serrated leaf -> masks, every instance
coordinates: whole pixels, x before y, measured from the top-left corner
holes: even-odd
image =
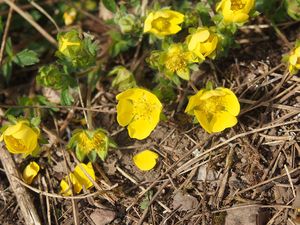
[[[117,6],[115,0],[102,0],[102,2],[105,7],[105,8],[114,13],[116,13],[117,9]]]
[[[38,54],[32,50],[24,49],[24,50],[18,53],[13,57],[13,61],[17,64],[22,67],[26,66],[33,65],[39,62]]]

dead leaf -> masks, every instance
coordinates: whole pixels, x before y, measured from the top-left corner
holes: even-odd
[[[92,214],[91,212],[90,217],[95,224],[98,225],[104,225],[108,224],[114,220],[116,215],[117,214],[113,211],[105,209],[96,209]]]
[[[57,91],[50,88],[43,88],[42,91],[43,95],[47,98],[49,102],[56,104],[59,104],[60,102],[61,97],[60,96],[60,91]]]
[[[297,186],[296,189],[296,197],[292,204],[293,208],[296,209],[300,209],[300,186]]]
[[[196,208],[198,204],[199,204],[197,199],[194,197],[186,193],[184,193],[181,191],[180,191],[176,193],[173,199],[173,201],[172,205],[174,209],[179,207],[178,211],[186,211],[191,210]]]
[[[253,206],[255,207],[243,208],[245,207],[229,210],[227,211],[227,215],[225,221],[225,225],[257,225],[256,220],[257,222],[258,208],[259,207]]]
[[[99,7],[99,18],[103,19],[105,21],[113,18],[114,16],[112,12],[111,12],[107,9],[106,8],[102,2],[101,0]]]

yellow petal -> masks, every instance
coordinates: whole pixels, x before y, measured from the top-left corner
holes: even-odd
[[[300,47],[297,47],[295,50],[295,56],[296,54],[299,58],[300,56]]]
[[[74,170],[74,175],[77,179],[79,183],[85,187],[87,189],[93,186],[93,184],[80,167],[81,166],[77,165]],[[83,168],[90,176],[94,181],[95,179],[95,173],[92,165],[90,161],[87,165],[83,163],[80,163],[80,164]]]
[[[168,11],[168,12],[170,16],[170,23],[175,24],[179,24],[183,22],[184,20],[184,15],[176,11],[171,10],[165,10]]]
[[[140,170],[145,171],[151,170],[151,169],[155,167],[157,158],[158,158],[158,154],[150,150],[145,150],[137,154],[133,157],[133,161],[134,163]]]
[[[140,140],[144,139],[150,135],[150,134],[154,129],[157,124],[156,121],[151,121],[144,118],[140,118],[131,122],[128,127],[128,132],[130,137],[133,138]]]
[[[69,185],[67,180],[63,179],[62,181],[61,179],[60,185],[61,191],[60,193],[65,196],[71,196],[72,194],[72,192]]]
[[[222,104],[225,108],[231,115],[236,116],[239,114],[240,110],[240,105],[238,99],[234,93],[229,89],[220,87],[215,90],[221,91],[225,93],[226,93],[226,95],[222,97]]]
[[[201,101],[199,96],[201,96],[205,90],[203,89],[201,89],[197,94],[190,97],[189,100],[188,104],[185,110],[186,113],[193,115],[195,113],[193,112],[195,108],[199,105]]]
[[[124,91],[116,96],[117,101],[118,100],[125,99],[134,99],[138,98],[143,95],[143,93],[145,90],[141,88],[133,88],[129,89],[125,91]]]
[[[77,179],[79,177],[75,176],[75,174],[74,173],[70,173],[69,175],[71,183],[72,183],[74,191],[76,194],[80,193],[83,187],[82,183]]]
[[[15,139],[22,140],[22,141],[28,149],[29,151],[33,151],[36,148],[38,136],[33,130],[33,129],[28,126],[24,124],[23,124],[20,129],[20,130],[12,134],[12,135]]]
[[[24,122],[18,122],[17,124],[10,126],[4,131],[3,135],[12,135],[14,133],[18,132],[21,128]]]
[[[168,27],[168,32],[164,33],[167,35],[171,34],[175,34],[179,32],[181,29],[181,27],[176,24],[171,24],[169,28]]]
[[[290,56],[289,59],[289,63],[295,66],[297,63],[298,57],[294,54]]]
[[[33,180],[38,173],[40,169],[39,165],[35,162],[30,162],[25,168],[23,171],[23,177],[24,181],[28,184],[31,184]]]
[[[14,154],[28,153],[29,152],[27,148],[23,142],[22,140],[15,139],[14,137],[10,136],[4,136],[4,140],[6,147],[8,151]]]
[[[151,24],[153,20],[153,12],[151,12],[147,17],[144,23],[144,30],[143,32],[145,33],[150,31],[152,26],[151,25]]]
[[[211,127],[211,131],[214,132],[218,132],[222,131],[226,128],[233,127],[235,124],[236,126],[237,121],[236,117],[232,115],[229,112],[223,111],[219,112],[215,113],[212,120],[210,123]]]
[[[178,76],[185,80],[189,80],[190,76],[190,73],[188,69],[186,68],[180,70],[178,70],[177,73]]]
[[[212,115],[206,112],[198,110],[195,110],[194,113],[198,121],[203,129],[209,133],[210,133],[214,132],[212,131],[212,127],[210,123],[211,119],[212,119]]]
[[[133,117],[133,107],[132,100],[124,99],[123,99],[119,101],[117,105],[117,119],[118,123],[122,126],[127,126],[131,121]]]

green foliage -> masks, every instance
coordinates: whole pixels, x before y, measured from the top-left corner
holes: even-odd
[[[15,63],[22,67],[27,66],[33,65],[39,62],[38,54],[32,50],[24,49],[24,50],[16,54],[12,59]]]
[[[117,31],[109,31],[109,35],[111,36],[112,40],[112,44],[110,48],[109,52],[112,57],[115,57],[121,53],[127,51],[129,48],[134,46],[134,43],[132,39],[127,35],[123,35]]]
[[[50,64],[42,67],[39,69],[37,77],[36,76],[37,83],[43,86],[52,88],[57,90],[66,89],[69,87],[73,87],[77,84],[76,83],[75,79],[70,76],[63,71],[59,66],[59,65],[54,64]]]
[[[174,90],[173,83],[169,80],[165,79],[161,77],[158,80],[159,83],[156,86],[153,90],[153,93],[163,102],[169,102],[175,99],[176,98],[176,94]]]
[[[15,54],[13,51],[12,43],[10,38],[8,38],[6,43],[5,50],[7,56],[5,58],[2,65],[1,69],[3,76],[8,83],[11,77],[13,67],[13,63],[14,63],[22,67],[27,66],[33,65],[39,62],[38,54],[35,51],[27,49],[22,50],[22,51]]]
[[[116,13],[117,9],[117,5],[115,1],[116,0],[102,0],[103,5],[110,11],[114,13]]]
[[[52,113],[53,112],[57,112],[58,110],[53,103],[49,102],[46,97],[45,97],[41,95],[36,95],[36,96],[32,98],[26,97],[28,96],[20,97],[16,103],[20,106],[25,106],[24,108],[20,107],[21,108],[11,108],[6,111],[5,114],[17,117],[26,114],[31,118],[35,117],[36,115],[40,115],[41,117],[44,113],[48,112]],[[37,107],[40,106],[45,106],[50,107],[44,110]],[[26,108],[26,106],[38,106],[36,107],[30,107]]]
[[[107,135],[107,132],[101,129],[91,130],[78,129],[73,132],[72,136],[69,141],[68,146],[68,148],[75,150],[76,156],[80,161],[83,161],[87,156],[90,161],[94,162],[96,160],[96,156],[98,155],[100,159],[104,161],[107,155],[108,149],[109,147],[113,147],[110,144],[110,140]]]
[[[74,103],[74,99],[73,97],[69,91],[69,90],[67,87],[65,90],[64,88],[61,92],[61,104],[64,105],[72,105],[73,101]]]
[[[146,192],[146,193],[140,204],[140,206],[139,204],[141,210],[146,210],[144,209],[148,208],[150,201],[151,200],[153,195],[153,191],[149,190],[151,191]]]
[[[124,91],[130,88],[137,87],[135,79],[132,73],[124,67],[122,66],[117,66],[108,74],[109,76],[116,75],[112,82],[112,87],[116,88],[120,91]]]
[[[58,51],[56,52],[56,56],[61,60],[64,65],[64,61],[65,63],[70,65],[76,69],[85,69],[91,66],[95,65],[97,53],[98,48],[96,43],[92,41],[92,36],[88,35],[82,35],[76,30],[72,30],[68,32],[63,32],[59,33],[57,38],[59,45]]]
[[[300,19],[300,0],[285,0],[285,4],[287,11],[288,15],[295,20],[299,21]]]
[[[268,18],[275,22],[282,22],[286,20],[287,20],[288,16],[286,10],[285,5],[284,5],[282,0],[267,0],[269,1],[263,0],[256,0],[256,9],[260,12],[264,13]]]

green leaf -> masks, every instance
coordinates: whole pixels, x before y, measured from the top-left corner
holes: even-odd
[[[16,124],[17,122],[17,118],[12,115],[7,115],[7,118],[11,123]]]
[[[24,50],[18,53],[13,57],[13,61],[17,64],[22,67],[26,66],[33,65],[39,62],[38,56],[36,52],[32,51],[33,50],[24,49]]]
[[[107,155],[107,150],[102,149],[98,149],[97,152],[98,156],[100,157],[102,161],[104,161]]]
[[[10,36],[7,40],[5,48],[5,50],[8,56],[11,58],[13,57],[13,52],[11,39]]]
[[[92,151],[87,155],[90,162],[95,162],[96,161],[97,153],[94,151]]]
[[[150,190],[151,191],[147,192],[142,200],[142,201],[139,206],[140,206],[140,209],[145,210],[147,208],[148,208],[150,201],[153,195],[153,192]]]
[[[3,77],[5,78],[6,82],[9,82],[12,72],[12,63],[10,59],[8,59],[2,66],[1,70],[2,70]]]
[[[72,104],[74,100],[71,94],[69,93],[69,89],[64,89],[63,91],[62,89],[61,96],[61,104],[64,105],[70,105]]]
[[[31,122],[32,125],[36,127],[38,127],[41,121],[41,118],[39,117],[33,117],[30,122]]]
[[[117,9],[117,6],[115,0],[102,0],[103,5],[110,11],[114,13],[116,13]]]
[[[80,149],[78,148],[76,148],[76,157],[77,157],[79,161],[83,161],[86,155],[84,152],[80,151]]]

